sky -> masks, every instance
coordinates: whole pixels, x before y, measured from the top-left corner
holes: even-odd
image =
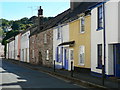
[[[27,0],[23,1],[22,2],[18,0],[16,3],[15,0],[14,1],[10,1],[0,2],[0,18],[3,18],[9,20],[18,20],[24,17],[28,17],[29,18],[33,16],[37,16],[37,13],[39,6],[42,6],[43,12],[43,16],[48,17],[52,16],[56,16],[56,15],[61,13],[62,12],[66,10],[70,7],[70,2],[66,1],[68,2],[59,2],[61,1],[57,2],[53,1],[54,2],[49,2],[45,1],[47,2],[43,1],[44,2],[36,1],[37,2]]]

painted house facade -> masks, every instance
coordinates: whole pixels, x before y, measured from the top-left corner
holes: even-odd
[[[120,16],[120,0],[115,0],[117,1],[111,0],[110,0],[104,3],[100,4],[99,4],[92,9],[91,14],[91,65],[91,71],[94,73],[101,74],[102,72],[102,65],[106,66],[105,67],[105,73],[107,76],[111,76],[120,77],[120,43]],[[107,54],[106,55],[104,60],[104,54]],[[106,46],[104,46],[104,41],[105,43]],[[106,52],[104,53],[104,48]],[[105,34],[105,39],[104,37]]]
[[[20,48],[21,50],[20,44],[21,46],[20,41],[21,37],[21,33],[15,36],[15,58],[16,60],[20,60]]]
[[[69,62],[70,64],[69,57],[69,45],[59,45],[61,44],[69,41],[69,24],[68,23],[66,24],[62,24],[55,27],[54,26],[53,33],[53,59],[55,60],[56,68],[60,68],[58,69],[63,68],[67,70],[70,70],[70,66]]]
[[[53,59],[56,60],[56,66],[59,68],[63,68],[67,70],[71,70],[71,64],[72,62],[74,67],[83,68],[89,68],[89,70],[91,66],[90,55],[90,39],[91,35],[90,31],[91,19],[90,14],[89,7],[97,3],[95,2],[81,2],[75,7],[74,3],[71,3],[71,10],[69,14],[65,17],[69,17],[63,22],[67,22],[67,23],[59,25],[55,28],[54,27],[53,34]]]
[[[90,71],[91,65],[91,16],[90,12],[89,7],[94,5],[98,2],[81,2],[80,5],[71,13],[76,13],[72,15],[74,16],[71,16],[70,20],[71,20],[69,23],[69,41],[72,42],[74,41],[73,45],[70,45],[69,50],[70,48],[70,54],[69,54],[72,59],[73,59],[73,63],[75,68],[75,70],[81,70],[86,69]]]
[[[70,23],[70,35],[69,33],[70,37],[70,41],[74,41],[76,43],[71,47],[69,48],[73,49],[74,55],[74,66],[77,67],[86,68],[90,68],[91,66],[90,51],[90,39],[91,41],[90,36],[91,38],[90,30],[91,32],[90,27],[90,15],[83,15],[79,17],[80,18],[71,22]]]
[[[8,41],[7,48],[8,46],[8,52],[7,50],[8,54],[9,55],[7,55],[9,59],[14,59],[15,57],[15,42],[14,37],[11,37]]]
[[[20,54],[20,61],[27,62],[29,63],[29,38],[30,32],[29,27],[27,30],[22,32],[21,35],[21,40],[20,45],[21,49]]]

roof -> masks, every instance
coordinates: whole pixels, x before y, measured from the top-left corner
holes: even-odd
[[[87,10],[92,6],[96,5],[97,4],[101,2],[81,2],[83,3],[79,3],[81,4],[73,10],[70,9],[70,8],[63,12],[59,14],[53,18],[48,21],[43,23],[42,27],[43,27],[41,30],[37,28],[32,32],[31,32],[30,36],[32,36],[33,35],[41,32],[49,29],[58,25],[59,24],[61,24],[67,21],[71,21],[77,19],[79,16],[78,15],[85,12]]]
[[[32,28],[31,28],[30,32],[30,36],[28,37],[30,37],[35,34],[37,34],[38,26],[39,25],[35,26]]]
[[[89,10],[90,7],[97,4],[99,2],[81,2],[83,3],[79,3],[81,4],[72,11],[71,12],[69,15],[70,19],[69,17],[69,21],[72,21],[80,17],[78,16],[79,14],[84,13],[88,10]]]
[[[75,43],[75,41],[71,41],[67,42],[64,42],[58,45],[59,46],[70,45],[74,45]]]
[[[59,14],[53,18],[48,21],[44,22],[42,26],[43,27],[40,31],[37,27],[36,29],[35,31],[34,29],[33,33],[32,31],[30,35],[31,37],[33,35],[41,32],[49,29],[56,26],[56,24],[57,26],[59,22],[69,13],[70,13],[70,9],[67,9],[67,10]]]

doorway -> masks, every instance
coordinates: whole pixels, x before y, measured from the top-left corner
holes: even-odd
[[[68,70],[68,66],[69,54],[68,48],[65,48],[64,51],[64,67],[67,71]]]
[[[38,59],[38,64],[42,65],[42,55],[40,51],[39,54],[39,59],[38,57],[39,61]]]
[[[115,46],[114,44],[114,51],[113,49],[114,55],[114,73],[115,77],[120,77],[120,44],[116,44]]]

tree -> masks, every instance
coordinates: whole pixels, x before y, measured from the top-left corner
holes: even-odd
[[[20,25],[20,22],[18,21],[14,21],[11,27],[13,30],[19,30],[20,28],[19,29]]]
[[[28,24],[28,19],[29,18],[25,17],[21,19],[20,18],[20,22],[23,24]]]

